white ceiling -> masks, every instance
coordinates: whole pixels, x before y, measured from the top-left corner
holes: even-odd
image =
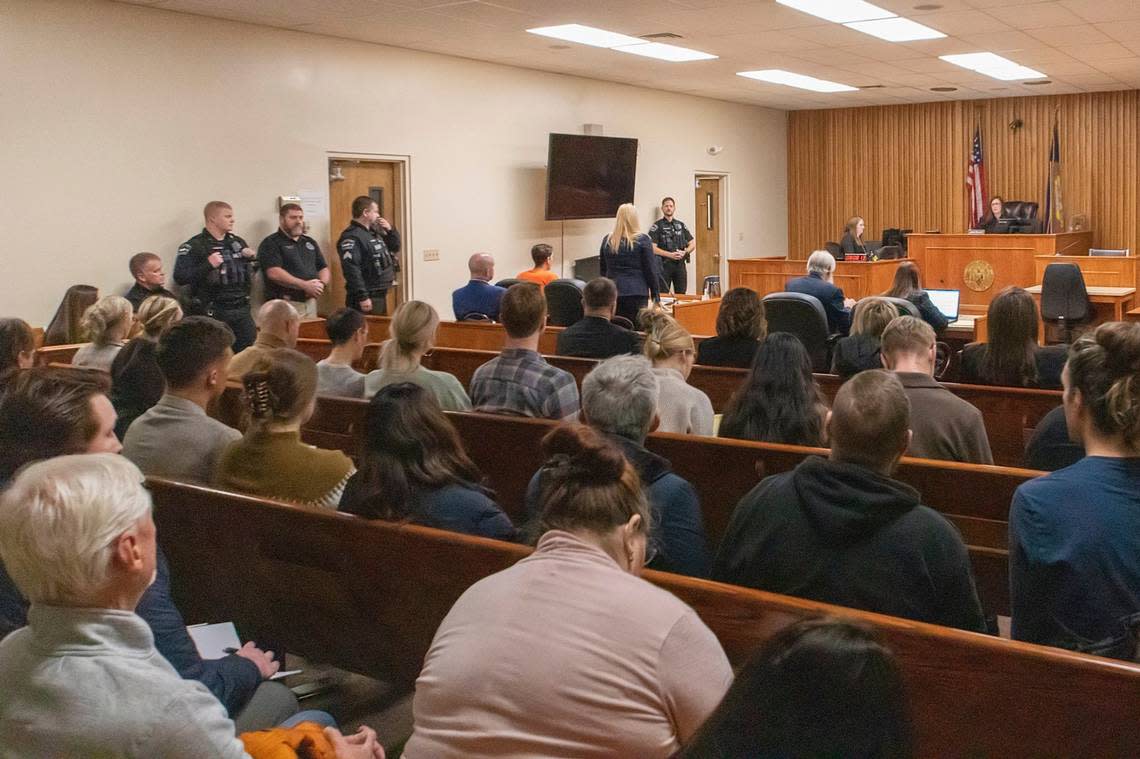
[[[1140,88],[1140,0],[1055,0],[1021,3],[1017,0],[872,0],[878,5],[948,34],[944,39],[892,44],[765,0],[317,0],[121,0],[133,4],[469,58],[784,109],[855,106]],[[671,32],[684,38],[667,41],[719,55],[718,60],[683,63],[667,63],[526,34],[526,28],[575,22],[636,36]],[[991,51],[1047,74],[1051,84],[1034,86],[995,80],[938,60],[940,54]],[[735,71],[781,68],[870,90],[823,95],[736,77]],[[936,85],[957,87],[951,94],[931,92]]]

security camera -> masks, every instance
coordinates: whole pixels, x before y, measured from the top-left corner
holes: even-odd
[[[714,145],[708,147],[706,151],[710,156],[715,156],[721,154],[724,150],[723,146]]]

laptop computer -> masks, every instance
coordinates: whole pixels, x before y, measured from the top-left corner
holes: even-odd
[[[926,292],[935,306],[951,323],[955,321],[959,318],[960,291],[955,289],[927,289]]]

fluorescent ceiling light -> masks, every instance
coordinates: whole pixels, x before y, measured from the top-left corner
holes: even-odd
[[[896,17],[895,13],[884,9],[862,0],[776,0],[783,5],[837,23],[844,23]]]
[[[667,61],[680,62],[716,59],[718,56],[700,51],[668,44],[644,41],[638,44],[623,45],[612,48],[613,50]]]
[[[529,33],[602,48],[611,48],[646,43],[639,38],[578,24],[567,24],[563,25],[527,29]]]
[[[940,59],[952,64],[975,71],[984,75],[997,79],[1007,81],[1043,78],[1047,75],[990,52],[979,53],[948,55],[940,56]]]
[[[857,91],[857,88],[842,84],[778,69],[752,71],[738,72],[738,76],[819,92],[831,93],[840,92]]]
[[[942,38],[947,36],[939,31],[903,17],[890,18],[847,23],[846,27],[892,42],[901,42]]]

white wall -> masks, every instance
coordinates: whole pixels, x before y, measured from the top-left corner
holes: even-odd
[[[678,197],[678,218],[694,222],[692,182],[695,170],[730,173],[729,229],[732,258],[787,252],[786,129],[784,112],[614,84],[95,0],[0,0],[0,222],[6,236],[2,315],[20,315],[34,324],[46,324],[67,285],[86,282],[111,292],[128,286],[127,257],[143,249],[163,254],[169,275],[177,245],[201,228],[200,209],[208,199],[226,199],[236,207],[237,231],[254,245],[274,228],[277,195],[326,189],[329,153],[410,155],[412,291],[450,317],[450,290],[466,281],[465,259],[477,249],[494,253],[499,276],[511,276],[529,263],[529,245],[542,240],[561,247],[561,224],[543,221],[547,133],[580,131],[583,123],[602,123],[606,134],[640,139],[636,200],[647,228],[662,194]],[[565,224],[566,260],[594,254],[608,222],[584,221]],[[327,218],[312,218],[314,237],[330,250]],[[422,251],[440,249],[440,262],[423,262]],[[705,154],[709,145],[725,146],[717,158]]]

